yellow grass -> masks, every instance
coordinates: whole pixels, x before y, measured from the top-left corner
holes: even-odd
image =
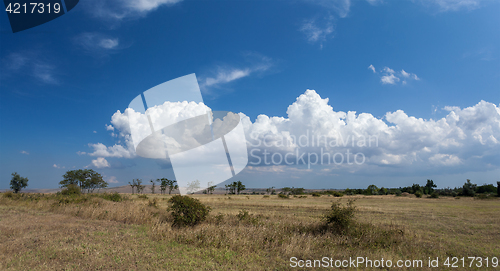
[[[356,216],[358,233],[346,235],[317,231],[322,216],[336,198],[326,196],[301,198],[281,199],[276,196],[264,198],[260,195],[193,195],[212,209],[208,220],[193,228],[172,228],[167,210],[169,195],[148,195],[148,199],[140,199],[135,195],[127,195],[131,199],[120,202],[113,202],[99,198],[91,198],[84,202],[62,203],[52,197],[45,197],[39,200],[14,200],[0,197],[0,270],[8,269],[15,270],[31,269],[48,270],[56,269],[79,270],[109,269],[122,270],[164,269],[177,270],[290,270],[290,258],[307,259],[365,257],[372,259],[410,260],[422,259],[426,265],[428,257],[442,259],[448,257],[500,257],[500,200],[477,200],[470,198],[443,198],[435,199],[387,196],[343,196],[342,203],[353,197],[358,210]],[[236,215],[243,209],[249,212],[251,219],[240,221]],[[157,207],[150,206],[155,198]]]

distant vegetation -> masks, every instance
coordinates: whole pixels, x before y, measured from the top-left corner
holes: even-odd
[[[226,193],[227,194],[237,194],[239,195],[241,191],[245,190],[246,188],[244,184],[240,181],[234,182],[228,185],[225,185]]]
[[[15,192],[13,193],[17,193],[28,186],[28,178],[22,177],[16,172],[15,172],[11,174],[12,176],[12,178],[10,182],[10,188]]]
[[[83,193],[86,189],[87,193],[92,193],[96,189],[100,189],[108,187],[108,183],[103,180],[102,176],[98,173],[91,169],[80,169],[78,170],[71,170],[66,172],[63,176],[64,179],[59,183],[61,188],[66,188],[70,186],[78,186]]]
[[[412,194],[419,198],[425,196],[429,198],[438,198],[441,196],[453,196],[476,197],[484,199],[500,195],[500,182],[497,182],[497,188],[492,184],[488,184],[478,185],[467,179],[462,187],[436,189],[437,185],[434,181],[428,179],[425,185],[415,184],[406,187],[392,188],[379,187],[373,184],[364,189],[327,190],[308,192],[303,188],[285,187],[278,189],[278,195],[275,187],[267,188],[263,194],[276,195],[280,198],[290,198],[290,196],[300,198],[304,197],[308,194],[314,197],[320,197],[324,195],[339,197],[346,195],[393,195],[400,196]],[[63,189],[60,193],[64,195],[80,194],[84,192],[91,193],[95,190],[105,188],[109,185],[104,180],[100,174],[91,169],[68,170],[63,176],[63,180],[59,184]],[[170,180],[166,178],[160,178],[162,179],[150,180],[151,186],[150,185],[151,193],[154,194],[158,183],[161,194],[170,194],[175,190],[179,189],[176,180]],[[28,179],[22,177],[14,171],[9,185],[15,194],[28,186]],[[240,181],[236,181],[225,186],[226,194],[247,194],[241,192],[246,190],[246,186]],[[133,179],[129,184],[133,193],[142,194],[146,186],[142,184],[142,179]],[[215,190],[216,186],[209,183],[208,187],[201,192],[204,194],[212,194]],[[200,182],[196,181],[190,184],[189,190],[197,190]],[[254,191],[250,194],[260,194]]]

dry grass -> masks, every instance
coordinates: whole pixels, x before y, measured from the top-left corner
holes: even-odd
[[[302,259],[320,259],[325,256],[340,259],[360,256],[375,259],[425,259],[429,257],[466,256],[500,256],[500,200],[474,200],[470,198],[460,198],[419,199],[412,197],[377,196],[357,196],[343,197],[342,201],[347,203],[347,198],[355,198],[358,211],[355,224],[348,234],[341,235],[323,231],[320,219],[326,210],[330,208],[333,196],[281,199],[276,196],[265,198],[259,195],[239,196],[209,195],[193,195],[213,209],[208,220],[193,228],[171,228],[167,209],[167,195],[149,195],[144,199],[129,195],[130,200],[111,202],[94,196],[86,200],[65,203],[51,196],[36,200],[15,200],[0,198],[0,253],[0,262],[9,264],[0,268],[23,269],[37,268],[45,270],[55,268],[72,269],[136,269],[156,269],[183,270],[190,269],[225,270],[277,270],[290,269],[290,256]],[[93,248],[92,257],[79,255],[82,244]],[[44,242],[32,241],[40,236],[48,236]],[[248,215],[237,217],[243,208],[248,211]],[[114,255],[118,255],[119,261],[111,259]],[[79,239],[72,236],[77,228],[76,235]],[[35,232],[29,227],[38,227]]]

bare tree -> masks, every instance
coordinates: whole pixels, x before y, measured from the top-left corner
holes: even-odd
[[[151,189],[152,194],[155,194],[155,190],[156,186],[155,181],[151,179],[150,181],[152,185],[151,185],[150,189]]]

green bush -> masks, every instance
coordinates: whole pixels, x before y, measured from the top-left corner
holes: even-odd
[[[148,199],[147,195],[143,194],[142,194],[138,196],[138,198],[143,199]]]
[[[65,188],[61,190],[58,194],[63,195],[82,195],[80,187],[75,184],[70,184]]]
[[[462,188],[462,196],[468,196],[472,197],[475,196],[476,193],[475,190],[477,186],[476,184],[471,183],[471,182],[468,178],[465,184],[464,182],[464,184]]]
[[[354,205],[354,200],[349,200],[345,206],[342,205],[340,199],[337,201],[332,203],[331,209],[323,217],[323,218],[329,228],[340,233],[345,232],[353,223],[353,218],[355,214],[356,208]]]
[[[439,198],[439,194],[438,193],[434,191],[429,197],[430,198]]]
[[[341,192],[333,190],[331,190],[326,192],[330,195],[333,195],[335,197],[341,197],[345,195]]]
[[[415,195],[417,198],[421,198],[423,194],[421,193],[423,192],[417,191],[416,190]]]
[[[321,197],[321,194],[316,192],[313,192],[311,195],[314,197]]]
[[[289,199],[289,196],[285,194],[278,194],[278,197],[281,198],[285,199]]]
[[[171,204],[170,209],[173,219],[173,226],[178,227],[189,226],[193,226],[205,220],[207,216],[210,211],[210,207],[204,205],[197,199],[192,198],[188,196],[175,195],[167,201]]]
[[[269,198],[269,195],[264,195],[263,198]]]
[[[102,198],[106,200],[112,201],[114,202],[118,202],[123,201],[123,200],[122,196],[118,193],[116,192],[111,194],[109,193],[105,193],[99,196]]]

